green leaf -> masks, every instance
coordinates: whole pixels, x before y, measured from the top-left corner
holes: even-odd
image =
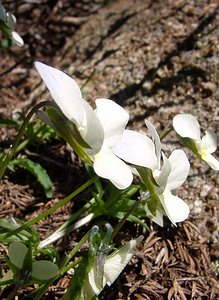
[[[39,260],[41,261],[37,261],[33,262],[33,266],[31,275],[33,280],[41,283],[45,282],[53,278],[58,274],[59,270],[57,266],[53,263],[49,261],[43,260]]]
[[[17,121],[10,119],[4,119],[0,118],[0,126],[5,126],[18,127],[19,125]]]
[[[76,269],[74,274],[70,281],[67,291],[63,297],[62,296],[61,300],[73,300],[71,299],[77,300],[81,300],[81,290],[84,284],[90,266],[89,265],[87,259],[84,259],[80,264],[77,269]],[[87,291],[89,296],[85,299],[91,299],[94,294],[88,285],[88,291]]]
[[[11,244],[10,244],[8,249],[8,253],[10,261],[16,269],[21,270],[23,269],[25,261],[26,256],[28,252],[28,248],[23,243],[15,242]]]
[[[37,178],[39,182],[42,186],[45,192],[45,194],[47,198],[51,198],[53,194],[52,189],[52,183],[45,169],[38,163],[34,162],[31,160],[25,157],[21,157],[13,160],[9,162],[8,168],[12,171],[14,171],[14,169],[17,165],[18,166],[27,170],[31,173]]]
[[[11,269],[9,269],[6,274],[3,274],[5,275],[1,278],[0,279],[0,286],[5,286],[9,284],[13,284],[13,273]]]
[[[25,230],[23,230],[15,235],[13,235],[7,238],[5,238],[5,234],[6,234],[17,229],[18,227],[22,225],[22,223],[18,223],[16,219],[10,218],[12,219],[0,218],[0,241],[5,244],[11,243],[14,242],[27,242],[32,244],[36,246],[37,247],[39,243],[40,239],[40,238],[39,234],[35,228],[31,226],[29,227]]]

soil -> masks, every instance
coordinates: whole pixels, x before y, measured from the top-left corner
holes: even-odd
[[[33,62],[39,60],[58,68],[73,76],[80,86],[90,79],[83,90],[84,98],[93,104],[96,98],[107,98],[115,100],[129,111],[130,115],[129,127],[146,132],[145,118],[151,121],[159,132],[171,126],[173,116],[179,113],[191,113],[197,117],[203,129],[212,128],[218,135],[219,123],[219,86],[219,8],[216,0],[129,0],[92,0],[65,0],[17,1],[1,1],[6,8],[17,16],[17,30],[24,40],[24,47],[13,46],[6,50],[0,49],[0,118],[15,117],[17,112],[21,111],[25,113],[35,104],[51,97],[34,68]],[[191,163],[191,170],[187,181],[177,193],[189,204],[191,211],[188,220],[174,228],[170,226],[164,230],[150,223],[151,233],[143,231],[145,238],[130,264],[112,286],[104,290],[99,299],[219,299],[218,268],[219,264],[218,217],[218,205],[219,179],[215,172],[195,158],[193,154],[185,149]],[[7,172],[0,186],[0,217],[17,217],[24,220],[30,219],[51,206],[86,181],[86,173],[81,163],[69,151],[62,140],[54,140],[46,144],[35,145],[26,153],[44,166],[54,182],[54,195],[51,200],[45,199],[43,192],[36,181],[24,171],[19,171],[14,174]],[[47,236],[66,219],[75,207],[71,202],[36,226],[43,237]],[[43,299],[59,299],[64,292],[70,277],[70,273],[53,285]],[[0,149],[7,149],[15,137],[16,131],[2,126],[0,130]],[[163,142],[163,149],[167,153],[180,146],[174,133],[167,136]],[[125,240],[127,230],[134,238],[142,232],[139,227],[126,223],[117,240]],[[57,247],[70,247],[70,240],[77,241],[82,232],[78,231],[68,238],[57,243]],[[21,299],[29,290],[18,292],[16,299]]]

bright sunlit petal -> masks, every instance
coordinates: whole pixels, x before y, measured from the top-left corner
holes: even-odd
[[[104,131],[99,119],[96,115],[96,114],[90,105],[83,99],[82,98],[85,113],[86,117],[86,125],[82,126],[78,128],[80,133],[82,137],[87,143],[91,148],[91,149],[85,151],[90,155],[93,155],[99,152],[103,144],[104,138]]]
[[[125,130],[120,141],[119,142],[113,150],[116,155],[125,161],[129,163],[134,165],[141,166],[149,168],[153,170],[158,167],[157,166],[157,156],[156,156],[154,143],[147,136],[131,130]]]
[[[99,294],[102,290],[105,285],[106,285],[106,281],[104,277],[103,278],[103,282],[99,282],[97,277],[95,273],[94,267],[92,267],[89,272],[88,277],[88,278],[90,285],[91,286],[94,293],[94,294],[99,295]]]
[[[85,114],[84,107],[82,100],[82,95],[80,89],[75,80],[63,72],[59,70],[46,65],[40,62],[35,62],[35,66],[47,87],[56,103],[67,118],[73,122],[78,126],[84,123],[84,119],[86,118]]]
[[[135,252],[134,248],[142,241],[143,237],[142,235],[135,240],[130,241],[125,245],[119,249],[119,250],[115,255],[114,253],[106,258],[106,261],[104,265],[104,278],[106,281],[108,286],[110,286],[116,279],[126,266],[131,259]]]
[[[211,131],[210,129],[206,131],[206,133],[203,137],[201,141],[201,149],[203,149],[210,153],[212,153],[216,151],[217,147],[217,138],[216,134],[212,129]]]
[[[219,169],[219,160],[216,159],[212,154],[208,153],[202,153],[202,159],[214,170],[218,171]]]
[[[188,206],[183,200],[178,197],[174,195],[170,192],[165,192],[160,198],[166,214],[167,214],[167,216],[174,225],[176,225],[175,223],[184,221],[188,216],[190,210]]]
[[[54,68],[48,66],[40,62],[36,62],[35,65],[38,71],[49,90],[53,98],[65,116],[76,125],[82,137],[87,143],[91,148],[87,152],[91,155],[95,154],[99,151],[103,144],[104,134],[102,126],[98,118],[92,108],[83,98],[79,87],[75,81],[70,77],[63,72]]]
[[[196,140],[200,140],[200,128],[199,124],[197,120],[193,115],[189,114],[177,114],[173,119],[173,125],[174,129],[181,137],[185,137],[190,138]]]
[[[161,149],[161,143],[160,138],[155,128],[151,122],[147,120],[145,120],[145,123],[152,137],[152,139],[155,145],[155,150],[158,162],[158,168],[160,168]]]
[[[133,177],[132,173],[129,167],[120,159],[113,153],[113,151],[108,148],[102,148],[98,154],[94,156],[94,170],[96,174],[103,178],[108,179],[118,188],[120,189],[124,189],[130,186],[131,182],[132,184]]]
[[[127,124],[129,119],[129,115],[128,112],[119,105],[113,101],[108,99],[97,99],[96,102],[96,107],[97,107],[95,111],[103,127],[104,131],[104,145],[111,148],[114,147],[120,138]]]
[[[162,153],[163,160],[163,164],[161,170],[156,169],[153,173],[154,178],[157,183],[160,186],[155,188],[160,195],[165,190],[167,183],[168,177],[171,171],[171,166],[169,161],[166,156]]]
[[[181,186],[185,181],[189,173],[190,167],[190,165],[186,155],[184,151],[179,149],[177,149],[172,152],[168,160],[171,166],[171,170],[167,181],[167,187],[169,190],[173,190]]]

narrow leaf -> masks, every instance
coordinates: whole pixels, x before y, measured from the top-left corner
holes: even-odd
[[[45,192],[45,194],[47,198],[51,198],[53,193],[52,190],[52,183],[48,174],[44,168],[38,163],[34,162],[31,160],[25,157],[21,157],[13,160],[10,162],[8,167],[12,170],[13,170],[15,166],[18,166],[27,170],[34,175],[42,186]]]

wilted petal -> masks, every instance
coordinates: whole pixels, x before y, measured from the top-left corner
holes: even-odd
[[[152,137],[152,139],[155,145],[155,150],[158,162],[158,168],[160,168],[161,149],[161,143],[160,138],[155,128],[151,122],[147,120],[145,120],[145,123]]]
[[[107,285],[110,286],[116,279],[126,266],[131,259],[135,252],[134,248],[143,240],[143,236],[139,236],[136,240],[132,240],[127,243],[127,244],[120,248],[118,252],[115,255],[114,253],[106,258],[106,261],[104,265],[104,280],[106,280]]]
[[[183,150],[177,149],[172,152],[168,160],[170,164],[171,168],[171,170],[168,177],[167,183],[167,187],[169,190],[173,190],[177,188],[183,184],[189,174],[190,166],[189,162],[185,153]]]
[[[100,151],[94,158],[94,170],[99,176],[110,180],[116,187],[120,189],[124,189],[128,187],[131,183],[133,179],[133,176],[131,171],[129,167],[120,159],[108,148],[104,148],[100,150]]]
[[[212,153],[216,151],[217,147],[217,138],[216,133],[212,130],[207,130],[205,135],[203,137],[201,141],[201,149],[203,149],[210,153]]]
[[[199,124],[197,120],[193,115],[189,114],[177,114],[173,119],[173,125],[174,129],[181,137],[185,137],[190,138],[196,140],[200,140],[200,128]]]
[[[175,223],[184,221],[188,216],[190,211],[188,206],[183,200],[176,196],[172,194],[170,193],[172,192],[165,192],[160,198],[166,214],[167,216],[174,225],[176,225]]]
[[[97,107],[95,111],[101,123],[104,130],[104,145],[111,148],[114,147],[120,138],[127,124],[129,119],[129,115],[125,109],[124,109],[113,101],[108,99],[97,99],[96,102],[96,107]]]
[[[214,170],[218,171],[219,169],[219,161],[211,154],[206,152],[202,152],[202,159]]]
[[[131,130],[125,130],[123,134],[121,139],[113,150],[116,155],[125,161],[131,164],[135,165],[149,168],[153,170],[158,167],[157,166],[157,156],[156,156],[154,143],[147,136]]]

